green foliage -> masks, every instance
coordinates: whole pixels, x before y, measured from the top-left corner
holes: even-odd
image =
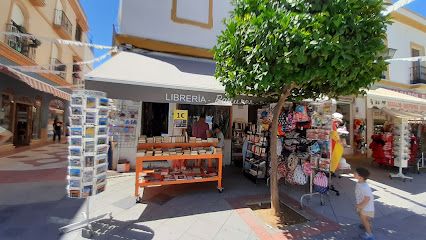
[[[234,8],[230,18],[225,21],[226,28],[218,38],[214,51],[214,57],[217,63],[216,68],[216,77],[224,84],[227,93],[231,96],[241,95],[268,96],[281,94],[284,87],[294,84],[296,88],[292,92],[292,98],[313,98],[323,95],[333,97],[359,93],[360,89],[367,87],[379,80],[382,73],[386,68],[383,53],[386,49],[384,42],[386,35],[386,26],[389,22],[389,18],[380,14],[384,6],[383,0],[290,0],[286,1],[274,0],[233,0]]]

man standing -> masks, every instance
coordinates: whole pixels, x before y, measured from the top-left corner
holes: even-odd
[[[209,130],[209,126],[205,121],[205,114],[201,114],[198,121],[192,125],[192,136],[197,138],[206,139],[207,139],[208,132]]]
[[[62,123],[57,120],[59,119],[55,118],[53,125],[53,129],[54,133],[53,138],[54,143],[56,140],[56,136],[58,137],[58,141],[60,144],[61,140],[62,127]]]

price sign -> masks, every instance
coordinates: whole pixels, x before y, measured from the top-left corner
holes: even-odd
[[[173,115],[174,123],[174,127],[177,128],[187,128],[188,122],[188,110],[175,110]]]
[[[174,112],[173,119],[176,120],[188,120],[188,110],[175,110]]]

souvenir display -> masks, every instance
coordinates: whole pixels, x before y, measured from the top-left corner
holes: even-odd
[[[108,168],[108,160],[107,156],[108,150],[108,105],[109,101],[102,92],[92,91],[80,90],[74,92],[71,97],[69,137],[68,178],[68,196],[71,198],[86,198],[104,191],[106,184],[106,172]]]

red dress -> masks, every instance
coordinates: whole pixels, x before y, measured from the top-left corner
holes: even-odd
[[[381,165],[382,165],[386,164],[386,160],[384,151],[383,146],[384,148],[384,142],[381,135],[373,135],[373,140],[370,144],[369,147],[372,151],[373,152],[372,156],[373,156],[375,162]]]

